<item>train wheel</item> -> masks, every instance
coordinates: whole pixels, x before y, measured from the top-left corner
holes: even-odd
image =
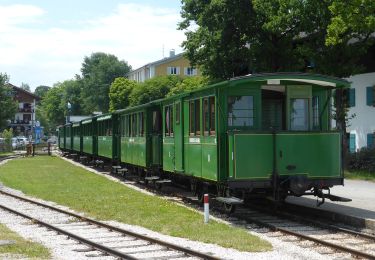
[[[227,214],[231,214],[235,212],[236,206],[237,205],[227,203],[223,203],[223,208],[225,213]],[[224,197],[231,197],[232,195],[232,191],[228,188],[226,188],[224,192]]]

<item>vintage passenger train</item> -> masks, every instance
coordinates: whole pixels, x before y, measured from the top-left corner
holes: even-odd
[[[59,146],[61,150],[108,161],[114,165],[121,165],[141,178],[148,180],[166,179],[190,183],[192,190],[200,196],[206,191],[222,199],[228,210],[233,210],[236,201],[230,198],[272,197],[277,200],[281,200],[288,196],[312,195],[333,200],[345,200],[329,194],[329,189],[335,185],[343,185],[342,133],[331,129],[331,116],[332,94],[335,89],[351,87],[348,81],[321,75],[302,73],[270,73],[244,76],[204,87],[198,90],[168,98],[94,117],[59,127]]]

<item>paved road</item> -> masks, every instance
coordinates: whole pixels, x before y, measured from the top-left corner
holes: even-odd
[[[331,189],[331,194],[353,199],[351,202],[331,202],[330,200],[326,200],[326,203],[320,206],[320,208],[358,217],[360,217],[375,220],[375,182],[362,181],[356,180],[345,180],[345,186],[336,186]],[[303,197],[299,198],[295,197],[288,197],[286,201],[294,203],[307,206],[316,207],[316,200],[312,197]]]

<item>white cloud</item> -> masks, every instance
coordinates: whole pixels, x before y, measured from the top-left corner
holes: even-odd
[[[49,27],[43,24],[44,29],[39,29],[35,27],[26,27],[30,22],[34,22],[47,13],[40,8],[33,6],[22,6],[18,5],[5,7],[0,7],[0,25],[4,20],[4,26],[0,28],[0,36],[2,40],[0,44],[0,72],[7,72],[11,78],[11,82],[18,84],[22,82],[27,82],[34,88],[39,85],[51,85],[56,82],[72,78],[78,74],[84,57],[98,51],[114,54],[120,59],[126,60],[134,68],[162,58],[162,50],[164,45],[166,57],[169,50],[173,48],[178,52],[182,51],[179,46],[185,38],[183,32],[176,29],[179,19],[179,10],[157,8],[135,4],[120,4],[112,14],[87,21],[77,21],[77,27],[69,28]],[[8,13],[7,18],[2,17],[2,13]]]
[[[36,22],[36,18],[44,14],[44,10],[36,6],[28,5],[13,5],[9,6],[0,6],[0,32],[12,30],[14,26],[26,23]]]

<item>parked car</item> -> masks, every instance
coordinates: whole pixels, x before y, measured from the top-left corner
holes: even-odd
[[[17,139],[22,146],[24,146],[28,143],[28,139],[24,136],[17,136]]]
[[[19,141],[16,137],[14,137],[10,140],[12,140],[12,147],[13,151],[15,149],[17,149],[21,147],[21,145]]]

